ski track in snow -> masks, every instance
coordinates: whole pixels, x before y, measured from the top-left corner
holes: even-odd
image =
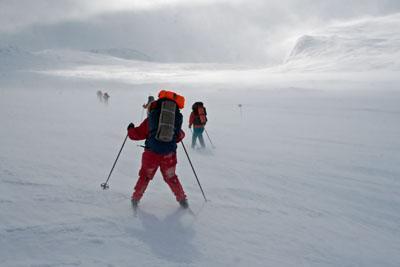
[[[150,92],[155,94],[161,85],[134,86],[60,80],[45,81],[42,88],[29,84],[29,77],[21,81],[19,88],[2,87],[0,100],[2,129],[0,133],[0,266],[400,266],[400,260],[400,185],[399,92],[382,90],[349,91],[339,90],[257,90],[237,90],[219,85],[204,91],[192,86],[175,85],[188,101],[184,111],[185,129],[192,101],[204,100],[209,114],[208,132],[217,148],[213,150],[205,135],[208,147],[206,151],[188,150],[209,201],[205,204],[182,148],[178,148],[178,174],[188,195],[193,214],[180,208],[158,173],[150,184],[135,217],[129,199],[140,165],[141,150],[135,142],[128,142],[110,180],[110,189],[104,192],[99,186],[106,178],[126,133],[126,125],[131,121],[137,124],[140,118],[140,106]],[[100,103],[95,94],[98,89],[109,91],[111,96],[108,104]],[[185,145],[190,146],[190,132],[186,131]],[[243,104],[241,114],[237,103]]]

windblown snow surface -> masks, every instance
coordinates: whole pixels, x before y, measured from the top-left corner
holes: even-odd
[[[265,70],[244,70],[238,67],[186,64],[161,64],[117,59],[84,52],[62,51],[23,52],[14,47],[1,52],[0,86],[0,266],[400,266],[400,98],[398,69],[382,65],[379,70],[349,68],[342,72],[314,72],[296,67],[296,72],[282,71],[285,67]],[[142,113],[141,106],[150,94],[155,95],[161,87],[174,90],[187,97],[184,112],[186,136],[184,141],[208,200],[204,201],[183,149],[179,144],[177,172],[187,193],[192,213],[181,209],[158,173],[149,186],[135,216],[130,205],[130,197],[140,167],[142,142],[127,141],[111,177],[109,190],[103,191],[99,185],[105,181],[125,137],[128,122],[140,123]],[[216,148],[207,143],[206,151],[190,150],[190,132],[186,127],[191,104],[199,100],[205,103],[209,116],[207,131]],[[107,91],[111,96],[107,104],[96,97],[96,90]]]

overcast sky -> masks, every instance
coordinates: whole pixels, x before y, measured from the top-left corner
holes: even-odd
[[[338,21],[354,19],[365,16],[379,16],[400,12],[400,0],[283,0],[279,1],[271,0],[147,0],[140,1],[128,0],[57,0],[0,0],[0,45],[17,45],[27,49],[65,48],[80,49],[123,47],[139,50],[158,60],[171,61],[253,62],[262,64],[281,60],[288,51],[296,38],[317,28]]]

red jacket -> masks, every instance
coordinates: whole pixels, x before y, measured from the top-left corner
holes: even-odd
[[[138,127],[130,128],[128,131],[128,135],[130,139],[135,140],[144,140],[148,138],[149,132],[148,122],[148,118],[146,118]],[[177,138],[177,143],[181,142],[182,140],[185,136],[185,134],[183,130],[180,130],[179,134]]]

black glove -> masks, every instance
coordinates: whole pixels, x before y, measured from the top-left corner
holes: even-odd
[[[132,122],[128,125],[127,130],[129,130],[130,128],[134,128],[135,126]]]

